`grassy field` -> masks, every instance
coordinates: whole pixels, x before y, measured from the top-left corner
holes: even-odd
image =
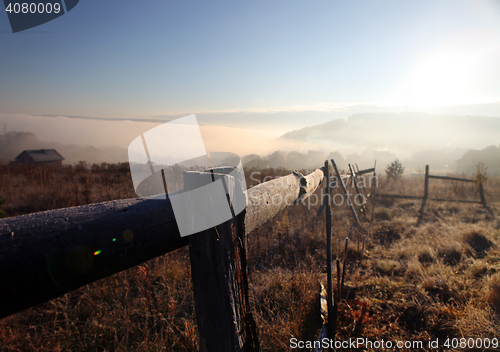
[[[370,223],[371,207],[366,220],[362,215],[363,231],[352,231],[353,220],[346,205],[333,206],[333,257],[342,259],[345,237],[349,238],[345,297],[339,305],[337,340],[361,337],[374,341],[422,341],[424,349],[410,348],[400,350],[430,350],[426,345],[430,340],[440,339],[441,351],[447,338],[500,338],[500,223],[496,216],[500,211],[500,179],[490,178],[485,183],[486,197],[494,216],[477,204],[429,202],[423,219],[417,223],[420,201],[381,200],[374,210],[374,221]],[[52,301],[0,320],[0,351],[197,351],[197,335],[188,250],[183,248],[69,293]],[[325,218],[316,215],[319,204],[304,203],[289,208],[248,236],[248,263],[251,302],[263,351],[290,351],[290,338],[306,341],[316,339],[322,324],[319,302],[320,282],[326,284]],[[0,198],[6,199],[3,209],[8,216],[116,199],[135,197],[127,164],[90,166],[83,163],[56,171],[42,167],[0,165]],[[431,180],[430,191],[434,197],[479,200],[474,185]],[[389,182],[382,176],[376,192],[420,195],[423,190],[423,179],[405,178],[396,182]],[[290,173],[283,169],[246,170],[247,177],[254,172],[253,178],[268,179]],[[254,185],[256,181],[248,179],[248,186]]]

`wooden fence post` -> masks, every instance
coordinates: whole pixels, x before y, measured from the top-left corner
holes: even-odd
[[[485,209],[486,207],[487,209],[487,205],[484,192],[483,183],[481,180],[478,183],[480,197],[481,203]]]
[[[358,186],[357,181],[357,175],[350,163],[349,166],[349,167],[351,174],[352,179],[355,187],[356,193],[355,197],[354,195],[354,200],[356,200],[356,196],[360,194],[362,194]],[[367,216],[365,206],[363,201],[361,208],[362,212],[365,217]]]
[[[211,229],[189,236],[189,245],[196,314],[199,334],[199,352],[250,352],[259,351],[256,329],[256,325],[249,310],[246,262],[245,231],[244,226],[245,210],[232,219]],[[199,187],[200,181],[206,174],[195,172],[186,172],[184,176],[184,190],[190,190],[194,184]],[[232,176],[212,173],[213,180],[223,179],[227,187],[235,182],[228,182]]]
[[[366,191],[366,187],[362,187],[364,188],[361,188],[361,192],[364,198],[364,206],[367,203],[368,195]],[[356,162],[355,167],[356,174],[357,176],[360,172],[360,170]],[[366,186],[365,182],[362,183]],[[364,177],[362,174],[361,176],[364,178]],[[366,213],[365,215],[367,215]]]
[[[329,163],[326,159],[324,166],[325,184],[325,188],[324,203],[326,206],[326,227],[327,243],[326,247],[327,251],[327,310],[328,314],[327,329],[327,335],[330,340],[334,338],[335,321],[334,320],[333,296],[332,273],[331,239],[332,232],[331,213],[331,202],[329,172]]]
[[[376,174],[376,159],[374,162],[373,175],[373,177],[377,183],[377,185],[372,184],[371,203],[372,207],[371,218],[371,222],[373,222],[374,218],[375,201],[376,189],[378,186],[378,180]]]
[[[426,165],[425,171],[424,186],[424,193],[421,207],[419,213],[420,211],[420,219],[424,218],[423,217],[424,210],[428,197],[428,193],[429,173],[429,165]]]
[[[349,196],[348,192],[339,172],[336,164],[332,158],[331,161],[334,168],[339,181],[346,197],[347,202],[349,207],[350,207],[352,213],[357,225],[361,228],[361,225]]]

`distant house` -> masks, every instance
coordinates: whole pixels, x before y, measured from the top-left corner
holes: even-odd
[[[500,147],[490,146],[486,148],[481,150],[469,150],[463,155],[461,159],[457,160],[457,173],[463,173],[467,175],[471,175],[477,173],[477,166],[479,162],[483,163],[487,168],[487,175],[500,175]]]
[[[13,164],[42,164],[56,166],[61,166],[64,159],[55,149],[41,149],[39,150],[25,150],[15,158]]]

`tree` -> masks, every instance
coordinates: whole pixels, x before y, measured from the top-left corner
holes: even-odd
[[[388,179],[396,180],[402,177],[403,174],[405,169],[402,165],[400,161],[398,159],[394,160],[391,164],[387,166],[386,171]]]

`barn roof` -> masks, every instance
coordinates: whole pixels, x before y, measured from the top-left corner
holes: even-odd
[[[26,150],[24,151],[15,158],[17,160],[21,155],[25,153],[29,155],[35,162],[42,162],[57,161],[61,161],[65,159],[54,149],[41,149],[39,150]]]
[[[481,150],[473,150],[471,149],[466,152],[460,159],[456,161],[457,163],[466,162],[476,162],[480,161],[485,162],[489,160],[497,160],[500,156],[500,149],[493,145],[485,148]]]

